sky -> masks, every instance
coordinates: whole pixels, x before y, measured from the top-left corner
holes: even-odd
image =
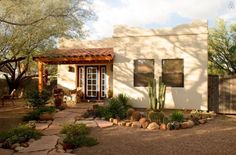
[[[97,17],[97,20],[87,23],[85,29],[89,31],[88,39],[99,39],[113,36],[112,35],[114,25],[126,25],[134,27],[153,28],[174,27],[180,24],[190,23],[194,20],[203,19],[207,19],[208,21],[209,27],[213,27],[217,18],[221,18],[225,19],[228,23],[236,23],[236,0],[93,0],[92,7]]]

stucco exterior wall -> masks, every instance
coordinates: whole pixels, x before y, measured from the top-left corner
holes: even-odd
[[[134,66],[133,61],[136,59],[141,59],[146,58],[155,60],[155,76],[156,80],[161,74],[161,60],[168,58],[184,58],[184,88],[169,87],[167,88],[165,108],[190,109],[198,109],[207,110],[207,64],[208,58],[207,49],[208,27],[207,21],[195,21],[194,23],[181,25],[171,29],[160,29],[154,30],[137,28],[133,28],[125,26],[118,26],[114,27],[113,38],[96,41],[84,41],[68,40],[62,39],[60,42],[60,48],[84,48],[113,47],[115,53],[115,57],[113,65],[113,90],[114,94],[125,93],[133,99],[133,106],[143,108],[148,107],[148,87],[133,87],[133,76]]]
[[[58,69],[57,82],[58,87],[61,88],[65,89],[72,90],[76,89],[77,83],[77,69],[76,65],[58,65]],[[73,72],[69,72],[69,66],[74,67],[75,71]]]

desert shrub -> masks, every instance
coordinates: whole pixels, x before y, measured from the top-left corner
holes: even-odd
[[[148,114],[148,117],[151,122],[160,122],[158,123],[163,122],[165,116],[163,112],[154,111],[150,111]]]
[[[59,132],[62,134],[66,134],[77,135],[87,135],[89,133],[89,129],[87,128],[85,124],[66,124],[68,125],[64,125],[63,129]]]
[[[114,117],[114,118],[118,117],[122,119],[126,117],[127,113],[127,110],[131,107],[130,104],[130,99],[124,94],[120,94],[116,97],[114,97],[112,98],[107,100],[107,106],[96,106],[96,107],[92,113],[97,117],[105,117],[105,119],[110,119],[108,118]],[[90,113],[91,115],[91,112]]]
[[[51,92],[45,89],[41,91],[43,92],[40,93],[37,89],[32,91],[27,92],[27,99],[31,104],[34,107],[41,107],[45,105],[49,100],[51,96]]]
[[[65,139],[64,137],[63,143],[70,146],[70,149],[74,149],[83,146],[92,146],[98,144],[97,140],[93,138],[86,136],[89,134],[89,130],[86,126],[85,124],[69,124],[64,126],[60,133],[65,134],[66,134]]]
[[[108,107],[102,106],[98,106],[95,111],[95,116],[98,117],[103,117],[108,120],[108,119],[112,117],[112,113],[110,112]]]
[[[10,130],[6,132],[1,132],[0,135],[0,143],[3,143],[3,147],[6,148],[10,148],[11,145],[17,143],[22,143],[27,142],[30,138],[37,139],[39,138],[43,135],[38,131],[36,130],[24,125],[21,125],[17,127]]]
[[[66,136],[64,140],[63,139],[63,143],[69,145],[70,147],[70,149],[74,149],[82,146],[93,146],[97,144],[98,144],[97,140],[91,137],[88,137],[84,135],[79,135],[81,136]]]
[[[171,121],[183,122],[184,120],[184,116],[182,112],[180,111],[174,111],[171,115]]]
[[[39,120],[39,118],[42,113],[47,113],[45,112],[50,113],[56,112],[55,111],[55,107],[49,106],[48,107],[46,106],[44,107],[40,107],[35,109],[31,112],[27,113],[23,118],[23,121],[38,120]]]

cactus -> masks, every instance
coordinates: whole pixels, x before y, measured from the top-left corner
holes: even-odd
[[[148,92],[149,96],[149,101],[150,109],[157,110],[157,106],[158,102],[157,102],[156,87],[156,79],[151,80],[153,81],[149,81],[148,87],[149,86]]]
[[[159,89],[158,96],[159,110],[163,111],[162,110],[164,109],[165,101],[166,87],[166,86],[162,81],[161,76],[159,79]]]
[[[148,85],[148,89],[149,101],[150,109],[154,110],[155,111],[156,111],[158,107],[157,107],[159,104],[159,110],[163,110],[164,108],[165,101],[166,87],[164,83],[162,81],[160,76],[159,81],[158,85],[159,84],[158,94],[158,98],[157,100],[156,89],[156,79],[154,79],[150,81],[149,81]]]

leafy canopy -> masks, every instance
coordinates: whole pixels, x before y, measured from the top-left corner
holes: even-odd
[[[216,22],[216,27],[209,30],[208,50],[209,56],[209,72],[215,74],[235,74],[236,72],[236,24],[227,24],[224,20],[220,19]]]

